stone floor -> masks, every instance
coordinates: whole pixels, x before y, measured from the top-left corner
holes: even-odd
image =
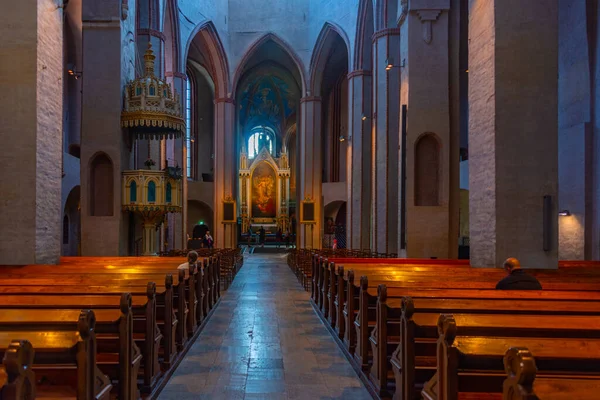
[[[159,397],[160,400],[211,399],[304,399],[308,400],[325,399],[372,399],[369,394],[309,303],[309,294],[303,290],[286,264],[284,255],[246,255],[244,265],[231,287],[222,298],[219,306]]]

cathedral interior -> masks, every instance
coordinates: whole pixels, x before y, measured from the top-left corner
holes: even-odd
[[[21,68],[6,70],[3,83],[7,93],[3,109],[8,148],[2,157],[5,172],[14,164],[28,166],[2,177],[1,263],[56,263],[59,256],[129,256],[186,248],[188,241],[209,230],[217,247],[234,247],[263,226],[269,241],[279,229],[300,248],[328,248],[336,237],[339,246],[416,258],[469,258],[474,266],[498,266],[508,253],[543,268],[555,268],[559,259],[597,259],[600,255],[598,147],[597,17],[595,1],[573,0],[556,5],[536,0],[497,15],[497,1],[366,0],[362,1],[188,1],[154,0],[91,2],[71,0],[62,2],[38,2],[37,13],[24,5],[5,18],[20,20],[31,11],[29,21],[6,27],[2,58],[15,60]],[[154,181],[168,169],[177,174],[174,205],[144,216],[144,191],[151,180],[165,196],[167,181]],[[152,102],[173,115],[152,117]],[[301,219],[304,206],[312,221]],[[133,202],[125,193],[139,191]]]
[[[304,291],[286,297],[284,291],[297,286],[265,259],[263,271],[246,248],[258,242],[269,248],[284,242],[296,251],[363,251],[373,257],[465,263],[477,269],[500,269],[508,257],[516,257],[525,268],[560,272],[564,263],[600,260],[600,1],[589,0],[19,0],[0,14],[0,77],[3,150],[0,154],[0,266],[71,266],[67,260],[164,256],[193,249],[237,249],[250,257],[236,280],[283,279],[277,303],[295,308]],[[330,398],[364,398],[359,389],[341,394],[323,383]],[[230,298],[218,307],[237,308]],[[298,316],[313,311],[297,307]]]

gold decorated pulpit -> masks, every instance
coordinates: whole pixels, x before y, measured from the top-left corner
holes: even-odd
[[[172,167],[162,171],[148,170],[132,170],[123,172],[122,185],[122,211],[139,214],[143,222],[143,255],[156,255],[156,231],[168,213],[179,213],[182,209],[182,192],[181,187],[182,183],[180,170]]]

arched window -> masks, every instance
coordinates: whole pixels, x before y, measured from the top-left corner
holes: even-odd
[[[137,86],[136,89],[136,96],[140,96],[142,93],[142,88],[139,86]]]
[[[185,112],[186,124],[186,141],[187,156],[186,160],[187,172],[187,178],[191,180],[193,176],[192,171],[192,106],[192,85],[190,77],[190,73],[188,71],[188,78],[186,82],[186,108]]]
[[[274,143],[274,139],[272,134],[266,130],[257,130],[248,138],[248,158],[252,159],[256,157],[263,147],[266,147],[270,154],[273,155]]]
[[[63,219],[63,244],[68,244],[69,242],[69,219],[67,215],[65,215]]]
[[[114,196],[113,173],[113,164],[106,154],[100,153],[92,160],[90,172],[90,212],[91,216],[113,216],[113,200]]]
[[[156,185],[154,181],[150,181],[148,184],[148,195],[147,195],[149,204],[150,203],[153,202],[156,202]]]
[[[137,185],[135,180],[132,180],[130,184],[130,202],[137,202]]]
[[[172,187],[170,183],[167,183],[166,188],[166,203],[171,203],[172,201]]]
[[[438,141],[433,134],[426,134],[419,139],[416,145],[415,154],[415,206],[439,206],[439,170],[440,166],[439,153],[439,145]]]
[[[154,86],[150,86],[149,93],[151,96],[155,96],[156,94],[156,88]]]

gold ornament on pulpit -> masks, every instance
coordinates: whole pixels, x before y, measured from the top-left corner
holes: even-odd
[[[155,76],[155,57],[150,42],[144,56],[145,70],[144,75],[128,83],[125,89],[124,108],[121,115],[121,123],[123,128],[128,128],[135,138],[151,139],[180,138],[186,130],[186,126],[182,111],[179,94],[171,89],[171,85],[165,80]]]

